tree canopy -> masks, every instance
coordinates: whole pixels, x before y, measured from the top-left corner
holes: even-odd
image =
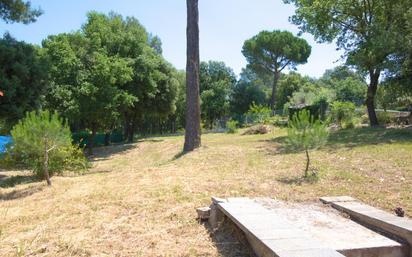
[[[0,71],[0,91],[4,92],[0,100],[0,120],[4,120],[6,124],[6,128],[11,128],[19,119],[23,118],[26,112],[39,108],[41,103],[40,97],[44,94],[46,83],[46,76],[47,70],[44,62],[38,53],[38,49],[31,45],[17,40],[12,37],[7,33],[0,40]]]
[[[375,111],[375,105],[374,101],[381,72],[388,69],[392,64],[392,57],[402,43],[404,39],[405,10],[409,9],[411,5],[411,0],[405,0],[396,1],[388,0],[369,0],[365,1],[339,0],[284,0],[285,3],[293,3],[297,8],[291,20],[294,24],[298,25],[302,32],[308,32],[314,35],[317,42],[331,42],[336,39],[337,46],[345,51],[346,60],[348,64],[356,66],[360,71],[369,73],[369,83],[366,102],[371,125],[377,125],[378,122]]]
[[[30,1],[16,0],[0,0],[0,18],[4,20],[7,23],[17,22],[27,24],[33,22],[35,22],[37,18],[43,13],[41,9],[32,8]]]
[[[242,52],[246,58],[251,68],[260,73],[264,71],[272,73],[274,77],[270,105],[272,110],[274,110],[276,99],[276,87],[282,71],[287,68],[291,69],[295,69],[297,65],[306,63],[311,52],[311,48],[307,42],[304,39],[294,36],[291,32],[275,30],[276,31],[263,31],[245,42],[243,46]]]
[[[146,30],[136,19],[128,17],[124,18],[114,13],[108,15],[92,12],[88,14],[88,19],[80,31],[50,37],[43,42],[43,54],[48,59],[50,74],[50,88],[46,97],[47,106],[58,110],[64,117],[69,118],[73,126],[80,128],[87,128],[92,132],[89,144],[93,145],[93,136],[99,130],[112,130],[120,124],[124,125],[126,135],[131,142],[138,124],[157,115],[165,118],[175,111],[175,99],[177,87],[174,68],[168,63],[151,47]]]
[[[209,62],[200,62],[200,86],[201,108],[201,115],[205,125],[209,128],[213,127],[214,122],[219,119],[228,114],[229,110],[229,95],[236,82],[236,77],[232,69],[226,66],[223,62],[209,61]]]

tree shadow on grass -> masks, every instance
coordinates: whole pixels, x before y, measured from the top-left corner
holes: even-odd
[[[16,186],[16,185],[25,184],[36,182],[39,182],[40,180],[37,176],[33,175],[18,175],[12,176],[0,175],[0,188],[8,188]]]
[[[353,148],[361,146],[385,144],[396,143],[412,143],[412,129],[408,128],[369,128],[341,129],[330,133],[327,144],[323,148],[327,150],[335,150],[339,148]],[[266,142],[275,143],[277,147],[270,147],[269,151],[274,154],[283,154],[296,153],[300,152],[289,147],[286,142],[287,140],[287,136],[281,136],[266,141]]]
[[[208,222],[202,222],[204,226],[207,230],[215,246],[218,250],[220,256],[229,257],[254,257],[256,256],[253,251],[246,238],[245,234],[230,220],[226,218],[224,222],[221,223],[217,229],[213,229]]]
[[[118,145],[104,146],[93,149],[94,153],[93,154],[90,158],[91,161],[104,160],[105,160],[114,155],[117,154],[128,151],[139,147],[135,144],[120,144]]]
[[[6,201],[24,198],[34,194],[43,190],[44,189],[44,185],[37,185],[33,186],[30,186],[26,188],[13,190],[13,191],[5,193],[1,193],[0,191],[0,200],[2,200]]]
[[[325,148],[334,149],[339,147],[352,148],[360,146],[373,145],[393,143],[399,143],[412,142],[412,129],[408,128],[374,128],[368,127],[366,128],[344,129],[335,131],[330,134],[328,142]]]
[[[303,176],[299,176],[287,177],[287,176],[276,179],[276,181],[277,181],[283,184],[290,185],[300,185],[307,184],[311,185],[317,183],[319,180],[319,176],[315,173],[312,172],[308,177]]]

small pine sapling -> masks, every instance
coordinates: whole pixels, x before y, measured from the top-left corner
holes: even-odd
[[[318,120],[315,120],[308,110],[303,110],[296,113],[289,122],[288,131],[288,135],[287,142],[289,146],[295,150],[305,151],[306,156],[306,160],[305,177],[308,177],[308,173],[310,161],[309,151],[320,147],[326,144],[329,135],[328,128]]]

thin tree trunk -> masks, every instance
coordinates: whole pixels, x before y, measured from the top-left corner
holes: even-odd
[[[198,0],[187,0],[187,50],[186,83],[186,99],[187,99],[185,135],[184,152],[188,152],[200,147],[201,143],[200,114],[199,78],[199,27],[198,22],[199,18],[198,7]]]
[[[272,117],[275,113],[276,95],[277,88],[277,84],[280,77],[280,72],[275,71],[274,74],[274,78],[272,88],[272,93],[271,97],[270,106],[272,113]]]
[[[49,173],[48,168],[49,155],[47,142],[45,142],[44,163],[44,175],[47,182],[47,185],[50,186],[51,186],[51,182]]]
[[[88,155],[93,155],[93,151],[94,143],[95,136],[97,132],[95,126],[92,126],[92,132],[90,136],[89,134],[88,151]]]
[[[110,138],[111,132],[107,132],[106,131],[105,136],[104,142],[105,146],[109,146],[110,144]]]
[[[128,143],[133,143],[134,139],[135,123],[135,121],[133,121],[129,123],[128,131],[127,140],[128,138]]]
[[[308,150],[306,148],[305,150],[307,162],[306,163],[305,173],[305,177],[308,177],[308,172],[310,163],[310,159]]]
[[[380,125],[379,124],[375,109],[375,98],[379,81],[380,74],[380,70],[371,70],[369,73],[370,79],[370,83],[368,87],[367,94],[366,104],[369,118],[370,124],[372,127]]]

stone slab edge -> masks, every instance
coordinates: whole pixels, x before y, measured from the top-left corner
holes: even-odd
[[[219,209],[221,211],[237,225],[245,234],[252,245],[260,244],[262,246],[257,246],[265,252],[264,254],[256,253],[259,256],[268,256],[267,250],[271,251],[270,255],[276,257],[343,257],[345,256],[336,251],[332,249],[313,249],[294,251],[280,251],[276,252],[268,247],[263,241],[254,235],[251,231],[228,212],[220,203],[226,203],[230,202],[230,200],[214,197],[212,197],[212,203],[216,205]]]
[[[390,237],[403,241],[409,245],[410,257],[412,257],[412,220],[407,218],[402,218],[371,206],[364,204],[356,199],[348,196],[341,196],[339,197],[321,197],[319,200],[325,204],[330,204],[334,208],[349,215],[353,220],[359,223],[377,231],[382,232]],[[352,207],[346,203],[362,204],[362,208],[350,208]]]

